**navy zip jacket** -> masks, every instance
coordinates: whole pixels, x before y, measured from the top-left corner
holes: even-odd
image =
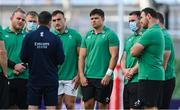
[[[24,39],[21,51],[21,56],[20,54],[21,59],[24,63],[28,63],[29,69],[29,79],[28,84],[33,85],[43,86],[58,85],[58,70],[57,66],[62,64],[64,61],[64,53],[62,45],[62,43],[59,37],[50,32],[48,27],[44,26],[40,26],[37,30],[30,33],[26,35],[26,36]]]

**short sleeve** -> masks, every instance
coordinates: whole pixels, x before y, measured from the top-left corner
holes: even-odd
[[[167,51],[171,50],[171,39],[166,36],[165,37],[165,50],[169,50]]]
[[[147,33],[146,35],[146,31],[139,40],[139,41],[137,42],[141,44],[145,47],[150,44],[151,40],[152,40],[150,35]]]
[[[112,46],[119,46],[119,41],[118,37],[114,32],[110,32],[108,36],[109,40],[109,44],[110,48]]]
[[[83,48],[87,48],[86,43],[86,37],[83,37],[82,39],[81,46],[79,47]]]
[[[82,38],[80,34],[78,33],[76,33],[76,37],[77,47],[80,47],[81,45]]]

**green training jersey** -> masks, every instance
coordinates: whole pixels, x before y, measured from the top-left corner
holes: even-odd
[[[127,68],[131,68],[135,66],[137,62],[137,59],[136,58],[131,56],[130,51],[132,46],[138,41],[141,36],[140,34],[134,34],[130,36],[125,39],[124,52],[126,53],[126,57],[125,62],[126,62],[125,67]],[[129,82],[133,83],[134,82],[138,82],[138,75],[139,74],[135,73],[130,81],[129,81],[125,79],[124,80],[124,84],[127,84]]]
[[[109,47],[113,47],[113,46],[117,47],[119,46],[119,42],[118,37],[115,33],[108,28],[104,26],[103,31],[100,33],[96,34],[95,35],[94,30],[88,31],[81,44],[81,48],[86,48],[87,51],[86,52],[85,65],[84,74],[86,78],[97,78],[102,79],[105,75],[108,68],[111,56],[110,57]]]
[[[167,66],[165,73],[165,80],[171,79],[175,77],[174,64],[175,57],[174,50],[173,42],[170,35],[165,28],[163,30],[162,28],[163,35],[164,33],[165,43],[165,50],[172,52],[170,54],[170,55]]]
[[[70,28],[66,28],[64,32],[63,34],[62,32],[62,34],[56,31],[57,30],[52,30],[52,32],[56,35],[58,35],[63,43],[63,46],[65,57],[64,63],[60,66],[59,67],[58,76],[59,74],[59,80],[71,80],[77,75],[78,69],[78,55],[77,48],[79,48],[81,43],[81,39],[82,39],[80,34],[76,31],[75,30]]]
[[[23,62],[20,59],[20,53],[24,37],[25,37],[25,33],[24,33],[21,31],[17,33],[14,33],[13,30],[12,32],[8,26],[4,31],[3,29],[3,38],[4,40],[7,53],[7,55],[8,59],[16,63],[16,64],[21,63]],[[27,79],[28,77],[28,73],[27,69],[23,71],[23,72],[18,75],[16,75],[13,73],[13,69],[12,68],[8,68],[8,78],[11,79],[18,78]]]
[[[165,45],[164,44],[164,37],[160,27],[158,24],[154,24],[142,34],[142,36],[138,42],[145,47],[144,48],[144,49],[141,56],[140,57],[138,61],[139,69],[138,79],[143,80],[163,80],[165,79],[164,70],[162,64],[163,66],[163,58]]]

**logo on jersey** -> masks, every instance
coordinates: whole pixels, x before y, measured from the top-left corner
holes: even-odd
[[[105,38],[105,35],[103,33],[102,38]]]
[[[40,32],[40,36],[43,37],[44,37],[44,32]]]
[[[67,36],[70,38],[68,39],[72,39],[72,36],[71,35]]]
[[[6,38],[10,37],[8,36],[10,35],[5,35]]]
[[[91,36],[88,36],[87,39],[91,38]]]

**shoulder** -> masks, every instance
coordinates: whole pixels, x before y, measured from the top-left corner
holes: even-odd
[[[76,30],[72,28],[68,28],[69,33],[73,35],[77,35],[80,36],[80,33]]]

